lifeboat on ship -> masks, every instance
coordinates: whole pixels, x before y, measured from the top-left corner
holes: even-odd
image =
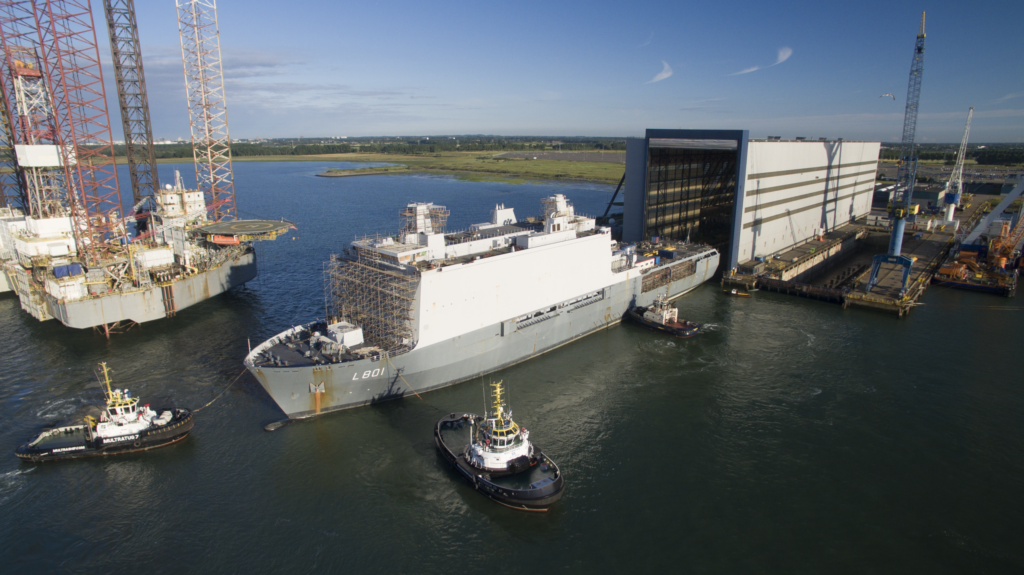
[[[211,242],[218,245],[236,245],[240,244],[240,239],[236,236],[213,235],[209,238]]]

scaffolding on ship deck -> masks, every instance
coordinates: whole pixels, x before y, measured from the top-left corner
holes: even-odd
[[[413,268],[404,271],[384,262],[378,253],[366,250],[354,250],[347,256],[332,255],[325,269],[325,286],[327,290],[328,317],[331,322],[342,320],[355,324],[362,328],[365,343],[379,348],[390,356],[402,354],[412,349],[415,344],[415,334],[413,328],[413,316],[417,290],[419,285],[419,273]]]
[[[450,212],[445,206],[430,204],[422,205],[412,204],[403,209],[400,214],[402,218],[401,236],[403,240],[408,235],[423,232],[428,234],[445,232]],[[417,207],[426,207],[422,210],[418,210]]]

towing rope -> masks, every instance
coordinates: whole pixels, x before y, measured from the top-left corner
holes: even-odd
[[[390,366],[394,368],[396,373],[408,387],[416,396],[418,398],[425,403],[429,403],[424,400],[415,390],[402,375],[400,370],[391,362],[390,357],[386,354],[386,358]]]
[[[202,410],[208,407],[216,401],[228,391],[238,380],[245,373],[247,369],[243,368],[242,372],[238,374],[234,380],[219,394],[212,400],[203,406],[193,411],[192,413],[197,413]]]

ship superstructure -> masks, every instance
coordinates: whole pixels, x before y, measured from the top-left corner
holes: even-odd
[[[562,194],[543,199],[540,216],[519,220],[511,207],[496,205],[491,220],[457,233],[443,233],[448,209],[429,203],[410,203],[402,212],[403,223],[399,235],[359,238],[342,254],[331,258],[327,275],[329,320],[292,327],[253,349],[244,362],[289,417],[304,417],[330,410],[361,405],[460,382],[523,361],[619,322],[630,305],[649,305],[660,294],[670,299],[686,293],[710,278],[718,268],[719,252],[706,245],[620,246],[612,239],[609,228],[597,227],[594,218],[578,214]]]

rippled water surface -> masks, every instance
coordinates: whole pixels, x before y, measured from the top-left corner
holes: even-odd
[[[601,214],[610,196],[610,186],[473,183],[440,177],[388,176],[330,179],[313,176],[337,163],[238,163],[235,167],[240,210],[246,215],[296,221],[295,237],[259,245],[260,277],[250,285],[111,339],[30,318],[11,294],[0,295],[0,443],[9,455],[0,458],[0,563],[5,573],[103,571],[243,573],[325,570],[336,572],[632,572],[641,569],[727,573],[1024,572],[1024,389],[1019,352],[1024,341],[1022,301],[933,288],[906,319],[760,292],[750,299],[727,298],[711,283],[678,301],[682,317],[714,325],[698,338],[676,341],[623,324],[497,374],[508,383],[517,419],[563,470],[569,486],[562,500],[548,514],[525,514],[496,505],[473,491],[434,453],[431,426],[446,411],[480,411],[484,392],[478,381],[371,407],[348,410],[266,434],[261,427],[283,415],[248,373],[227,394],[199,415],[189,440],[143,455],[36,465],[22,464],[11,451],[45,425],[76,419],[102,399],[91,370],[99,360],[109,362],[114,378],[148,403],[197,407],[211,400],[240,373],[247,345],[323,313],[322,262],[359,234],[397,230],[399,209],[409,201],[433,201],[451,208],[450,230],[488,220],[494,203],[513,205],[519,218],[538,213],[540,198],[558,191],[567,194],[580,212]],[[161,166],[161,178],[170,182],[172,166]]]

